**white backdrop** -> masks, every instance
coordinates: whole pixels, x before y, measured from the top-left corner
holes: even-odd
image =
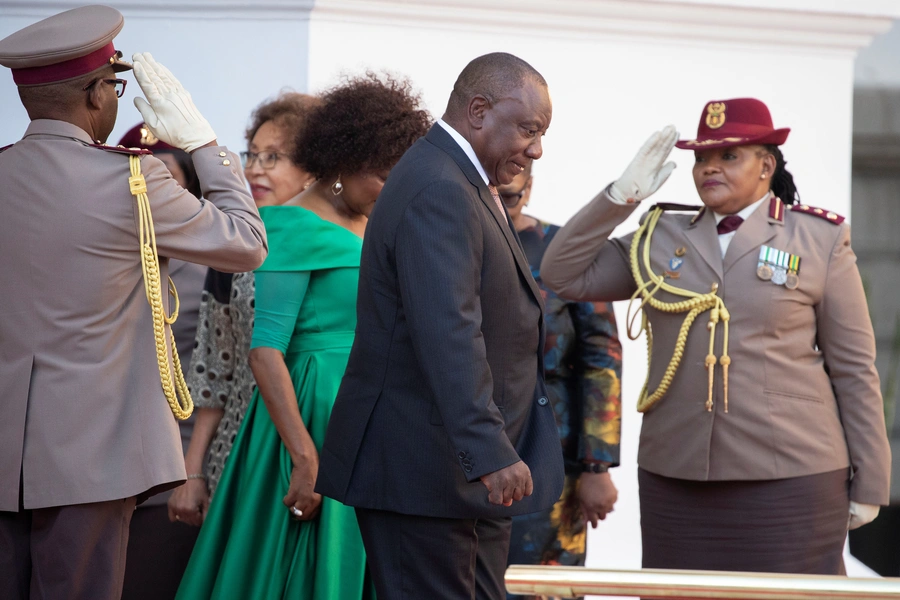
[[[656,129],[673,122],[685,136],[693,135],[706,100],[758,96],[770,106],[776,127],[792,127],[784,152],[805,201],[845,214],[849,213],[853,69],[856,52],[890,27],[892,18],[900,17],[900,4],[891,0],[623,0],[317,0],[269,0],[252,5],[234,0],[162,0],[151,3],[126,0],[110,3],[124,12],[127,24],[115,44],[127,54],[148,49],[183,81],[223,141],[237,151],[244,148],[243,133],[251,108],[283,87],[315,93],[337,82],[341,73],[359,73],[365,69],[386,70],[411,78],[436,118],[441,114],[457,74],[472,57],[491,51],[509,51],[532,63],[549,81],[555,115],[544,145],[544,157],[535,166],[531,213],[561,224],[613,178],[617,177],[646,137]],[[622,466],[612,475],[621,492],[616,510],[590,537],[589,566],[639,568],[640,548],[635,460],[640,419],[633,407],[645,373],[644,341],[629,342],[625,335],[624,306],[616,306],[625,354]],[[35,0],[23,3],[0,0],[0,38],[42,17],[79,3]],[[9,75],[0,72],[0,146],[18,140],[28,123]],[[675,150],[678,170],[653,200],[697,203],[690,176],[691,153]],[[123,99],[113,143],[140,118],[130,101],[139,90],[133,82]],[[635,227],[636,215],[621,231]]]

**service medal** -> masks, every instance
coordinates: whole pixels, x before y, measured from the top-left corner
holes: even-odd
[[[757,276],[763,281],[767,281],[771,279],[773,273],[768,261],[769,248],[765,245],[760,248],[758,263],[756,272]]]
[[[785,287],[792,290],[796,289],[799,285],[799,277],[794,271],[789,271],[786,276]]]
[[[785,285],[787,278],[787,271],[782,267],[776,266],[773,270],[771,281],[778,285]]]

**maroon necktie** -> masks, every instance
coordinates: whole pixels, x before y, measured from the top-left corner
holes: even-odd
[[[735,215],[729,215],[722,219],[716,226],[718,235],[730,233],[737,230],[743,221],[742,217]]]

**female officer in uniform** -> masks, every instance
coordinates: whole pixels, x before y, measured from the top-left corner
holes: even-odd
[[[644,567],[833,574],[843,573],[842,548],[848,526],[869,523],[888,500],[890,462],[875,355],[874,337],[847,223],[833,212],[795,204],[799,197],[779,148],[786,140],[790,129],[774,129],[767,106],[752,98],[709,102],[703,109],[697,139],[679,141],[673,126],[653,134],[623,174],[576,215],[557,235],[547,250],[542,265],[545,283],[560,295],[577,300],[610,301],[631,298],[641,320],[628,319],[648,334],[650,369],[637,406],[644,415],[638,456]],[[634,234],[609,241],[609,233],[661,186],[676,165],[664,162],[673,145],[695,151],[693,177],[703,207],[686,215],[672,212],[690,207],[664,205],[651,208]]]

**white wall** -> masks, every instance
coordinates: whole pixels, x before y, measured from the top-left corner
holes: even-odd
[[[186,2],[168,7],[161,1],[148,7],[132,0],[122,2],[106,2],[125,14],[125,26],[114,43],[128,61],[133,53],[147,51],[173,71],[191,93],[198,107],[216,131],[220,142],[237,151],[245,149],[244,132],[251,110],[263,100],[285,87],[305,92],[308,72],[308,7],[225,9],[220,2]],[[90,2],[48,2],[33,0],[26,4],[0,0],[0,39],[38,20],[67,8]],[[9,70],[0,68],[0,146],[10,144],[21,138],[28,124],[27,115],[21,105]],[[129,80],[125,95],[120,101],[118,124],[107,142],[115,146],[122,135],[142,119],[132,102],[141,91],[129,72],[122,77]]]

